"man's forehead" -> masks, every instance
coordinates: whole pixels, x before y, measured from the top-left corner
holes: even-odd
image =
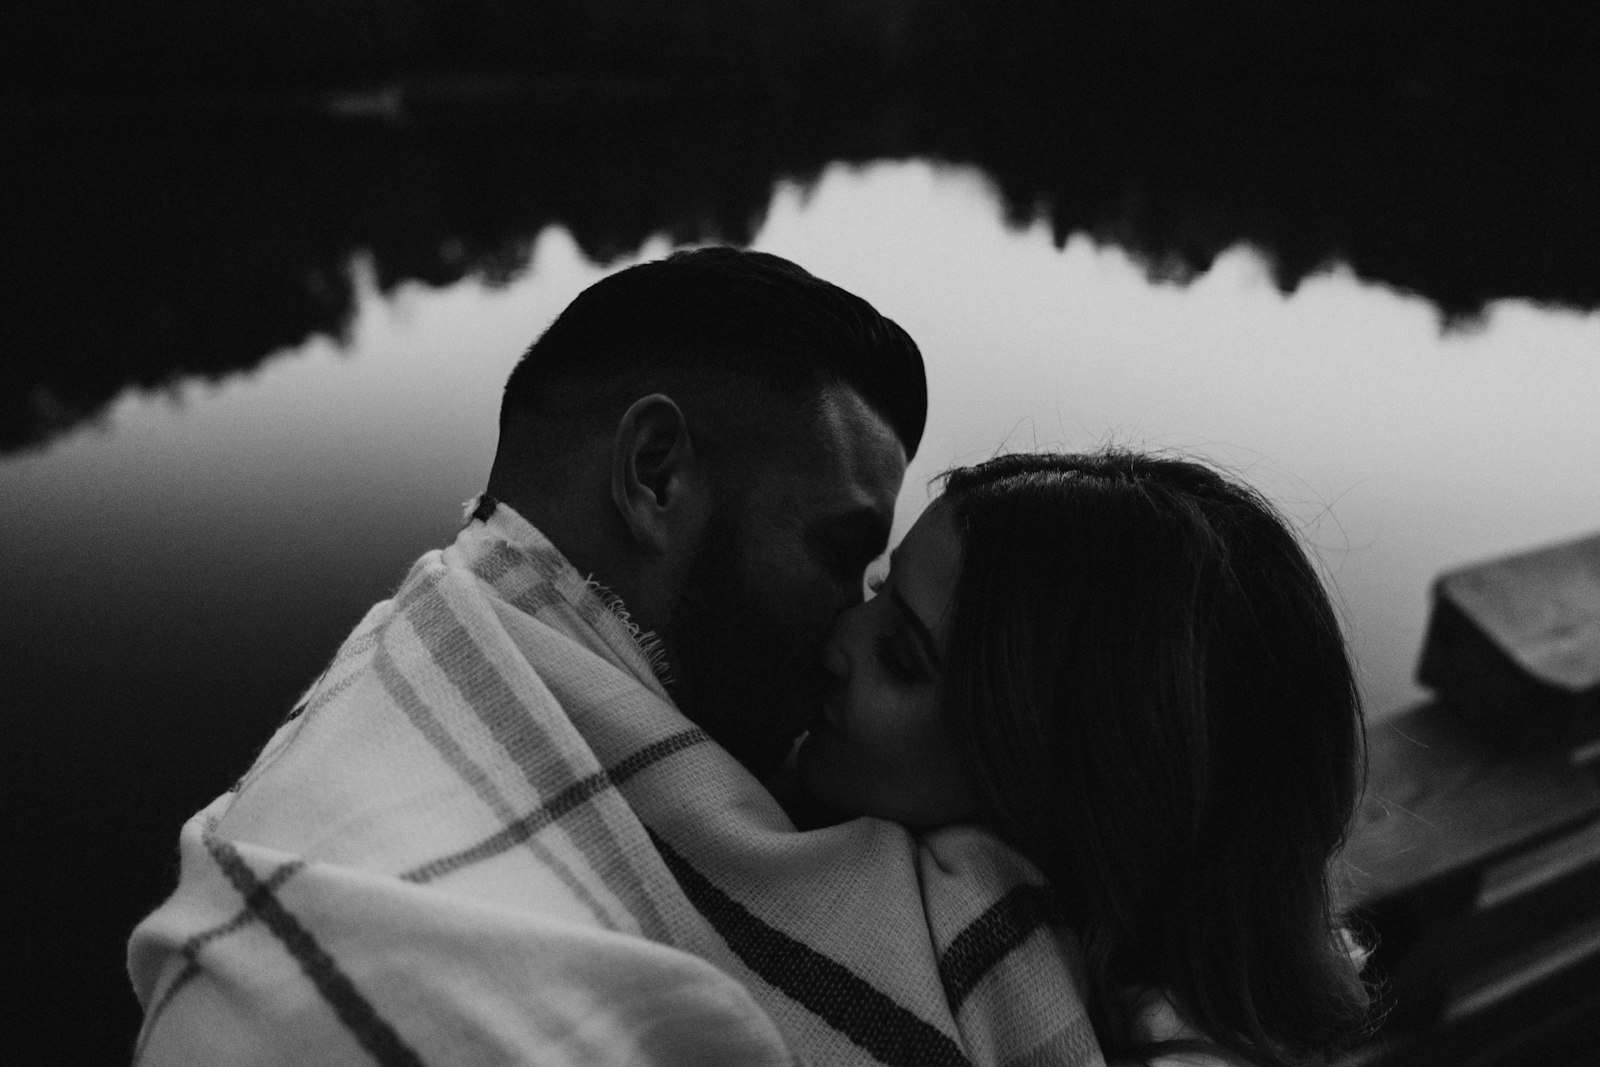
[[[905,451],[892,427],[852,390],[838,386],[825,392],[789,429],[784,472],[793,491],[821,512],[847,522],[871,522],[875,514],[891,516],[906,468]]]

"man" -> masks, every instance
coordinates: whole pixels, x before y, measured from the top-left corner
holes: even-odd
[[[905,466],[920,441],[928,401],[920,354],[909,336],[858,299],[775,258],[714,248],[622,272],[581,295],[542,336],[507,382],[497,454],[487,492],[539,528],[578,570],[601,577],[644,631],[658,636],[671,673],[668,688],[681,709],[758,777],[769,775],[822,701],[818,650],[835,614],[860,600],[864,568],[884,551]]]
[[[957,830],[920,845],[898,826],[865,820],[819,834],[798,834],[758,779],[772,773],[820,703],[819,646],[835,614],[860,599],[863,568],[884,549],[900,482],[921,435],[927,398],[919,353],[908,336],[862,301],[776,257],[712,248],[621,271],[581,294],[534,345],[508,381],[490,484],[453,547],[423,556],[394,597],[372,609],[242,782],[185,826],[179,891],[134,933],[129,966],[147,1014],[137,1056],[142,1063],[580,1063],[997,1062],[1028,1056],[1093,1063],[1097,1056],[1070,977],[1070,947],[1047,928],[1027,866],[975,831]]]

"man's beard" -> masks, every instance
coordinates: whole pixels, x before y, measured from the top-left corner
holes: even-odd
[[[794,630],[777,614],[782,605],[760,596],[745,568],[745,531],[738,500],[723,500],[714,511],[692,559],[668,625],[663,628],[673,677],[669,690],[683,712],[760,779],[775,771],[813,711],[820,706],[822,691],[819,649],[796,646]]]

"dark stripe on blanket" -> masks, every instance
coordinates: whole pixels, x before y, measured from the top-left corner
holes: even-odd
[[[204,841],[211,855],[249,907],[286,948],[316,989],[365,1051],[384,1067],[421,1067],[423,1061],[379,1014],[311,934],[278,899],[269,885],[258,878],[233,846],[222,839],[208,836]]]
[[[620,761],[612,769],[588,776],[566,789],[536,810],[510,822],[500,831],[463,850],[416,867],[400,875],[407,881],[425,883],[461,868],[510,850],[606,789],[623,782],[670,755],[710,740],[701,729],[692,728],[648,745]]]
[[[495,785],[488,772],[476,763],[452,735],[428,703],[417,694],[381,641],[373,657],[373,670],[391,699],[458,777],[467,783],[503,825],[515,825],[517,817],[512,806]],[[569,867],[541,843],[523,836],[512,843],[526,842],[534,853],[591,912],[604,928],[614,930],[618,928],[605,907]]]
[[[506,601],[532,616],[553,605],[565,603],[620,656],[626,658],[628,651],[642,653],[654,676],[665,685],[667,666],[656,636],[645,633],[630,619],[620,600],[592,580],[584,580],[552,545],[539,548],[500,540],[470,562],[472,572],[491,586]],[[540,580],[522,589],[504,578],[528,569]],[[607,636],[617,622],[623,627],[619,643]]]
[[[551,602],[559,602],[563,599],[556,593],[552,585],[568,569],[564,559],[553,547],[541,550],[528,546],[516,545],[504,540],[496,540],[471,559],[469,565],[472,572],[505,596],[516,591],[502,587],[502,580],[507,574],[528,569],[537,580],[528,584],[533,587],[548,586],[553,597]]]
[[[969,1062],[952,1039],[838,962],[768,924],[725,893],[652,831],[651,837],[666,864],[693,905],[709,921],[743,963],[764,980],[800,1004],[883,1063],[896,1067],[931,1067],[935,1065],[965,1065]]]
[[[247,925],[259,916],[247,905],[228,920],[193,935],[184,941],[179,950],[186,958],[198,963],[199,953],[206,945]],[[267,892],[275,893],[292,878],[305,869],[305,861],[297,859],[279,865],[262,884]]]
[[[988,972],[1039,928],[1053,921],[1056,912],[1048,890],[1041,886],[1021,885],[1013,888],[956,936],[939,958],[939,972],[952,1013],[958,1012],[965,999]]]
[[[566,603],[553,585],[550,578],[535,568],[529,573],[530,556],[501,540],[470,560],[471,573],[488,584],[501,599],[514,605],[527,614],[534,615],[552,606]],[[514,581],[506,581],[508,574],[537,579],[522,585]]]
[[[191,959],[186,962],[183,969],[168,987],[166,991],[148,1014],[137,1038],[131,1062],[131,1067],[137,1067],[142,1059],[157,1022],[170,1004],[177,993],[203,972],[201,967]]]
[[[529,706],[480,645],[451,601],[454,596],[468,611],[485,605],[476,577],[452,573],[406,612],[435,667],[455,687],[463,703],[518,769],[535,796],[557,795],[581,784],[583,779],[600,771],[590,750],[564,716],[546,722],[538,706]],[[669,929],[640,874],[624,863],[593,863],[590,869],[610,893],[620,901],[644,937],[663,942],[670,940]],[[586,857],[627,858],[632,854],[617,835],[627,829],[613,827],[597,806],[578,806],[571,810],[562,830]],[[520,652],[500,628],[492,640],[505,640],[503,651]],[[551,730],[571,731],[575,739],[564,744]],[[508,811],[501,819],[504,825],[516,817]],[[537,841],[529,839],[530,848],[542,847]],[[554,858],[540,857],[553,866]],[[536,674],[524,658],[521,662]]]
[[[686,749],[711,741],[711,737],[698,727],[692,727],[645,746],[616,763],[606,772],[613,784],[620,785],[663,759]]]
[[[230,919],[191,936],[182,943],[178,950],[186,961],[184,968],[162,993],[148,1013],[138,1038],[132,1062],[137,1066],[155,1026],[181,989],[204,972],[199,960],[200,951],[206,945],[247,926],[257,919],[257,915],[246,905]],[[280,865],[263,883],[271,892],[277,889],[305,867],[303,861],[295,860]]]

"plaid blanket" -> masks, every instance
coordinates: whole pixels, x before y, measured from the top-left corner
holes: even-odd
[[[873,818],[801,834],[758,781],[675,709],[653,669],[651,648],[614,599],[574,570],[534,528],[504,505],[470,522],[452,547],[423,556],[392,599],[374,606],[242,781],[184,826],[178,891],[133,933],[128,966],[146,1015],[136,1058],[142,1063],[546,1063],[1103,1064],[1081,1003],[1075,941],[1052,920],[1036,872],[980,829],[959,826],[920,837]]]

